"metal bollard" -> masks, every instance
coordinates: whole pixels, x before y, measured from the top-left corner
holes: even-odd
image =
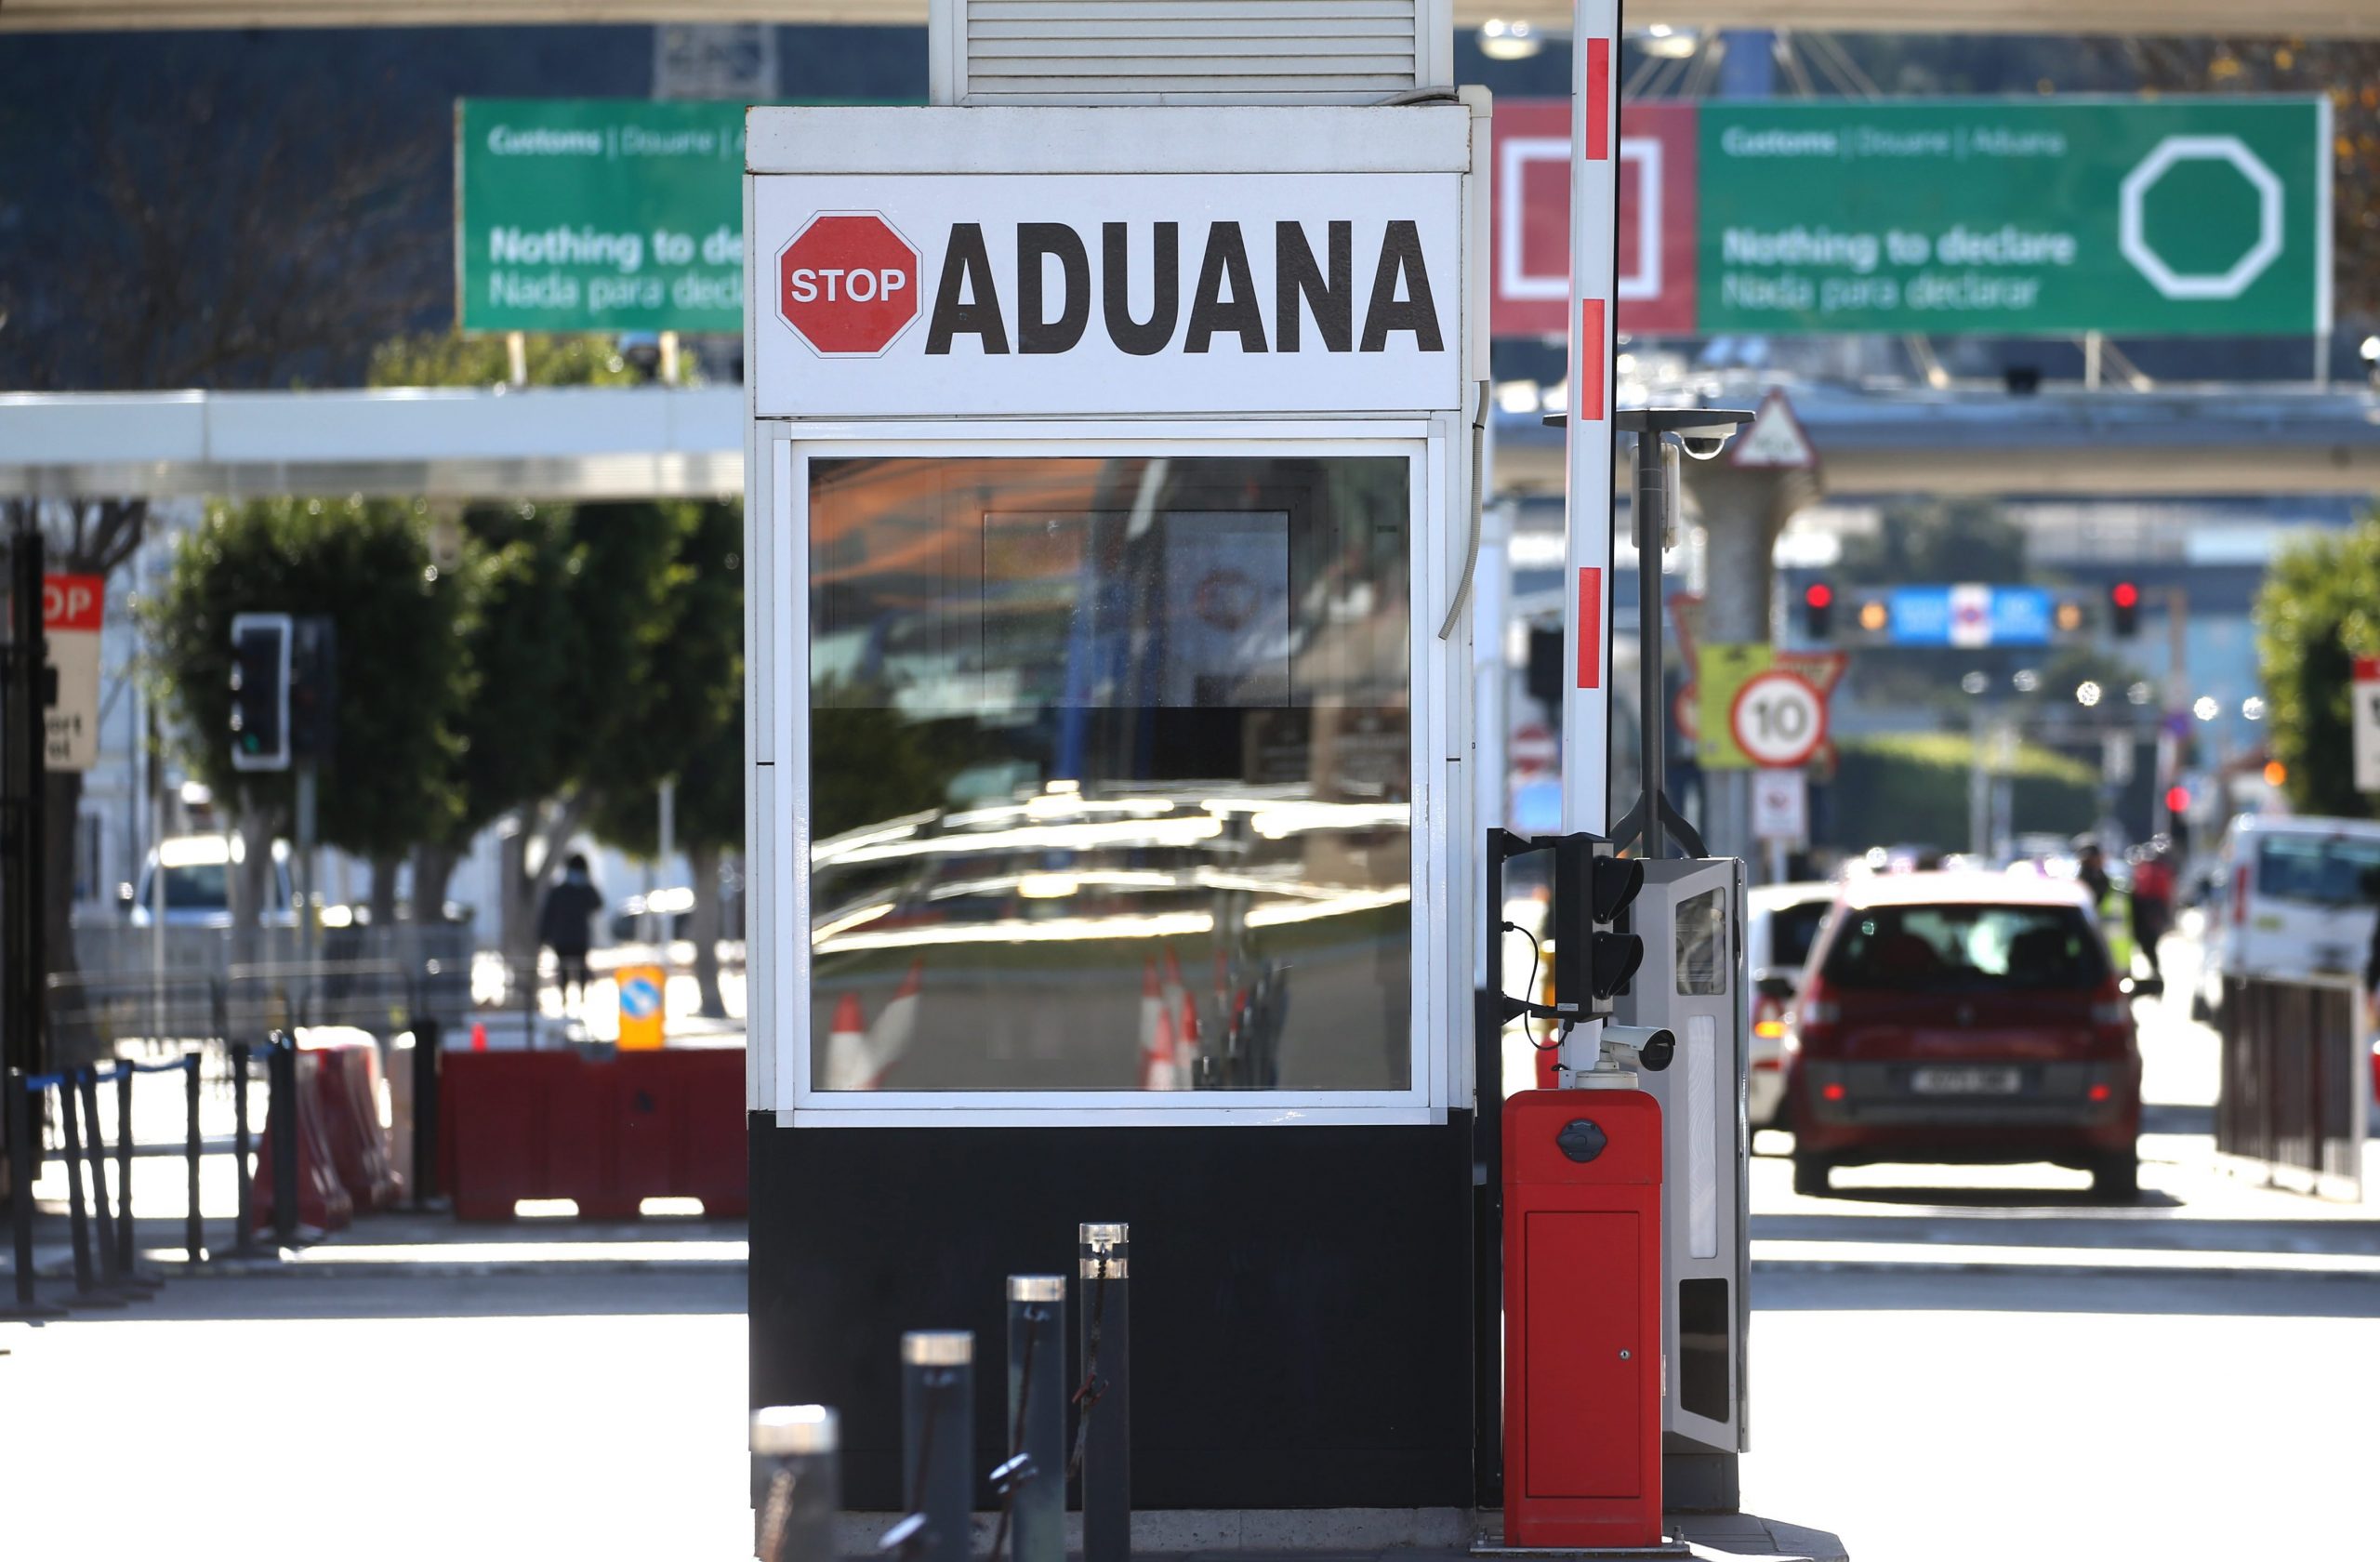
[[[117,1187],[116,1249],[119,1275],[128,1281],[139,1280],[136,1263],[137,1242],[134,1228],[132,1178],[134,1140],[132,1123],[132,1085],[135,1070],[119,1062],[115,1083],[118,1131],[115,1150]]]
[[[1130,1555],[1130,1451],[1129,1349],[1129,1224],[1084,1223],[1078,1226],[1079,1276],[1083,1292],[1082,1380],[1078,1389],[1084,1562],[1127,1562]]]
[[[1064,1276],[1011,1276],[1008,1280],[1008,1400],[1011,1437],[1007,1459],[993,1472],[993,1486],[1004,1498],[1003,1525],[1013,1529],[1012,1553],[1015,1562],[1065,1562],[1064,1279]],[[1000,1549],[997,1539],[992,1551],[996,1562]]]
[[[440,1022],[432,1018],[417,1017],[413,1021],[413,1072],[414,1208],[423,1208],[439,1193],[441,1047],[443,1043]]]
[[[23,1071],[10,1069],[0,1088],[0,1126],[7,1133],[10,1176],[12,1244],[14,1262],[14,1305],[0,1315],[19,1319],[58,1316],[62,1309],[41,1304],[36,1298],[33,1234],[34,1201],[32,1189],[37,1162],[35,1145],[38,1127],[30,1105],[32,1099]]]
[[[109,1289],[117,1289],[120,1277],[115,1238],[115,1224],[112,1213],[104,1137],[99,1128],[96,1069],[88,1066],[72,1076],[66,1089],[80,1095],[91,1182],[91,1208],[96,1233],[97,1265],[101,1285]]]
[[[268,1124],[273,1138],[273,1224],[276,1243],[284,1249],[296,1241],[298,1227],[298,1061],[293,1039],[279,1034],[272,1039],[268,1060],[269,1106]]]
[[[186,1155],[188,1185],[184,1238],[187,1261],[194,1266],[203,1261],[204,1235],[200,1198],[201,1159],[203,1151],[201,1127],[202,1098],[201,1052],[194,1051],[185,1055]]]
[[[90,1308],[109,1308],[125,1306],[124,1300],[99,1289],[94,1279],[89,1224],[85,1199],[80,1108],[72,1074],[60,1077],[60,1120],[64,1138],[65,1164],[69,1181],[70,1229],[73,1252],[75,1285],[74,1304]]]
[[[238,1256],[254,1252],[253,1232],[252,1140],[248,1112],[248,1092],[251,1050],[247,1042],[235,1042],[231,1046],[234,1125],[236,1193],[236,1229],[232,1251]]]
[[[903,1335],[903,1453],[906,1514],[879,1542],[879,1550],[913,1562],[970,1562],[972,1552],[972,1333],[965,1331],[911,1331]]]
[[[749,1436],[759,1505],[756,1555],[760,1562],[837,1562],[836,1525],[840,1503],[838,1415],[831,1408],[815,1405],[761,1408],[751,1414]]]

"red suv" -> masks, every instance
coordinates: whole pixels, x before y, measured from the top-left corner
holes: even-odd
[[[2130,1008],[2082,889],[2069,882],[1981,874],[1922,873],[1851,882],[1812,956],[1784,1044],[1796,1193],[1824,1194],[1832,1166],[1885,1162],[1998,1164],[2045,1161],[2089,1171],[2099,1198],[2136,1197],[2141,1065]]]

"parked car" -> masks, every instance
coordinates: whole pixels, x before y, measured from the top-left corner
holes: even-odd
[[[118,891],[131,926],[152,926],[159,865],[164,864],[165,925],[229,928],[231,878],[245,859],[245,842],[236,835],[206,834],[167,838],[149,851],[138,881]],[[296,896],[286,843],[275,841],[267,885],[270,903],[261,920],[271,925],[296,926]]]
[[[1755,888],[1747,896],[1746,956],[1748,972],[1749,1037],[1748,1117],[1752,1129],[1782,1127],[1778,1112],[1785,1093],[1781,1042],[1787,1031],[1786,1017],[1798,992],[1808,954],[1840,892],[1828,883],[1791,883]]]
[[[2235,821],[2218,854],[2219,872],[2207,910],[2200,983],[2192,1007],[2204,1019],[2219,1013],[2226,979],[2247,975],[2285,977],[2361,973],[2373,937],[2375,882],[2380,882],[2380,822],[2320,817],[2243,815]]]
[[[617,906],[609,921],[611,941],[618,945],[641,942],[652,932],[658,932],[668,941],[691,937],[694,894],[691,888],[680,887],[656,889],[651,895],[632,894]],[[653,925],[648,929],[648,912]]]
[[[2137,1195],[2141,1061],[2128,999],[2082,888],[2071,881],[1977,874],[1912,874],[1852,881],[1815,948],[1785,1038],[1788,1108],[1795,1136],[1792,1180],[1797,1193],[1824,1194],[1833,1166],[1890,1162],[2003,1164],[2044,1161],[2088,1171],[2098,1197],[2127,1199]]]

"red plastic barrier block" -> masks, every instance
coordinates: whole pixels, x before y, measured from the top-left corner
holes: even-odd
[[[317,1234],[343,1228],[351,1222],[354,1204],[339,1176],[321,1103],[324,1053],[300,1052],[296,1058],[297,1224]],[[269,1106],[251,1186],[254,1229],[262,1234],[274,1226],[275,1119],[286,1105],[275,1095]]]
[[[305,1043],[301,1056],[315,1066],[304,1071],[312,1077],[314,1104],[339,1181],[357,1210],[390,1208],[401,1200],[403,1187],[393,1168],[377,1110],[377,1049],[367,1037]]]
[[[734,1049],[681,1049],[588,1060],[575,1052],[448,1052],[443,1060],[442,1138],[453,1148],[451,1191],[459,1219],[507,1220],[520,1198],[571,1198],[584,1218],[630,1218],[647,1197],[695,1197],[712,1215],[741,1215],[748,1206],[744,1126],[744,1054]]]

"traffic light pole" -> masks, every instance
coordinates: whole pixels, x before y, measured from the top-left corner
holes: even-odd
[[[29,1074],[42,1071],[46,966],[44,875],[46,865],[45,805],[46,732],[45,684],[46,649],[43,613],[44,538],[36,526],[21,525],[10,538],[10,632],[6,663],[6,732],[0,735],[0,775],[5,775],[5,824],[0,826],[0,844],[5,846],[6,894],[0,900],[0,917],[7,924],[0,975],[0,1062]]]
[[[313,1017],[311,1013],[317,936],[314,900],[314,882],[318,799],[318,761],[310,754],[298,758],[294,766],[298,894],[298,936],[300,972],[293,1024],[302,1024]]]
[[[1642,828],[1641,858],[1657,859],[1666,854],[1663,812],[1666,753],[1665,683],[1662,622],[1663,545],[1672,525],[1672,457],[1668,438],[1649,428],[1640,429],[1635,436],[1634,493],[1641,682],[1639,719]]]

